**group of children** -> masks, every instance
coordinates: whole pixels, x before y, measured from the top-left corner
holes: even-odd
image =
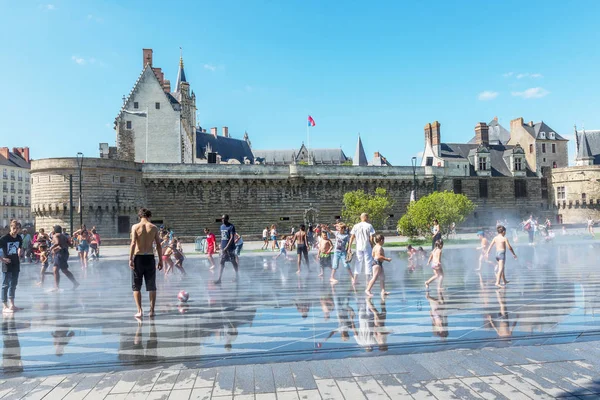
[[[186,272],[183,265],[185,258],[181,242],[174,236],[172,231],[162,230],[160,232],[163,262],[166,266],[165,271],[165,275],[173,271],[173,267],[177,268],[184,276]]]

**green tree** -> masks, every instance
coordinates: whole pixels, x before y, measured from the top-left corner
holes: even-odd
[[[376,230],[384,227],[385,223],[389,217],[389,214],[394,203],[384,188],[377,188],[374,195],[370,195],[361,190],[352,191],[344,194],[343,203],[342,216],[345,222],[352,225],[360,222],[360,215],[365,212],[369,214],[370,221]]]
[[[407,213],[398,221],[398,230],[400,234],[411,237],[428,237],[432,235],[431,230],[432,221],[436,218],[439,222],[443,232],[448,232],[451,224],[454,222],[458,225],[464,221],[466,217],[472,213],[476,206],[464,195],[446,191],[442,192],[435,192],[427,196],[421,198],[417,201],[410,204],[407,209]]]

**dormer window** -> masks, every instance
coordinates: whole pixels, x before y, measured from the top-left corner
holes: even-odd
[[[515,171],[521,171],[522,169],[522,160],[519,156],[518,158],[515,158],[514,163],[515,164],[514,167]]]
[[[487,157],[480,157],[482,156],[478,157],[479,165],[479,169],[480,171],[484,171],[487,170]]]
[[[544,132],[540,132],[540,139],[546,139],[546,133]]]
[[[549,139],[550,139],[554,140],[555,138],[555,132],[549,132]]]

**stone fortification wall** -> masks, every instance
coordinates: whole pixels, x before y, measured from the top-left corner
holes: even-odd
[[[88,227],[97,226],[103,235],[110,237],[128,236],[129,224],[135,222],[137,217],[137,209],[145,204],[145,194],[142,180],[141,165],[132,162],[95,158],[84,158],[82,167],[83,221]],[[77,229],[79,222],[79,168],[76,158],[39,159],[33,161],[31,170],[32,188],[32,212],[36,219],[36,227],[50,229],[54,224],[59,224],[68,229],[70,222],[69,175],[72,175],[73,185],[74,225]],[[119,220],[122,226],[119,231]]]
[[[153,211],[153,221],[173,228],[178,236],[199,236],[205,226],[218,231],[220,215],[228,213],[242,235],[259,236],[266,224],[278,224],[280,234],[288,232],[292,226],[312,222],[332,223],[341,213],[343,196],[345,192],[360,189],[372,194],[378,186],[387,189],[395,203],[386,229],[393,230],[408,205],[413,184],[413,168],[408,167],[302,166],[175,164],[145,164],[105,159],[85,159],[83,170],[83,197],[84,222],[89,226],[96,225],[104,237],[127,237],[130,224],[136,222],[136,210],[143,205]],[[518,218],[532,212],[539,216],[553,211],[542,194],[542,180],[538,178],[522,178],[526,182],[527,196],[516,198],[513,178],[488,178],[488,197],[481,197],[479,180],[485,178],[444,176],[445,170],[426,167],[416,167],[417,196],[421,197],[436,190],[455,190],[460,179],[460,190],[479,206],[467,223],[473,225],[492,225],[497,218]],[[78,169],[76,159],[35,160],[32,165],[32,207],[38,226],[48,228],[57,223],[69,226],[69,188],[68,175],[73,174],[75,211],[78,203]],[[76,225],[79,218],[75,212]]]
[[[552,191],[551,189],[552,202],[560,219],[566,224],[582,224],[587,222],[587,218],[591,216],[596,221],[600,221],[600,165],[593,166],[577,166],[553,169],[551,181]]]

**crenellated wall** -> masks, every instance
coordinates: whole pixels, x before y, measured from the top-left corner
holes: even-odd
[[[332,223],[341,213],[343,196],[346,192],[361,189],[372,194],[378,186],[387,189],[395,203],[386,229],[393,230],[408,205],[413,184],[413,168],[408,167],[305,166],[301,165],[277,166],[253,165],[167,164],[143,164],[105,159],[85,159],[83,166],[83,210],[84,222],[88,227],[96,225],[104,237],[127,237],[130,224],[136,221],[137,208],[144,206],[153,211],[153,221],[173,228],[178,235],[187,236],[199,235],[205,226],[217,231],[220,215],[228,213],[239,232],[257,237],[267,224],[277,224],[280,233],[289,232],[292,226],[310,222]],[[548,212],[548,201],[541,196],[541,178],[525,178],[528,197],[514,198],[514,178],[488,178],[488,198],[481,197],[479,191],[479,177],[446,177],[444,168],[416,167],[417,197],[439,190],[454,190],[459,178],[462,192],[478,205],[477,213],[468,222],[473,225],[492,224],[498,218],[519,218],[530,212]],[[74,189],[75,219],[77,226],[78,182],[77,160],[73,158],[36,160],[32,164],[32,206],[38,227],[48,228],[57,223],[68,227],[69,219],[69,188],[68,175],[73,173]]]
[[[590,216],[595,222],[600,221],[600,165],[594,165],[590,166],[576,166],[564,168],[552,169],[552,202],[561,221],[566,224],[585,224]]]

